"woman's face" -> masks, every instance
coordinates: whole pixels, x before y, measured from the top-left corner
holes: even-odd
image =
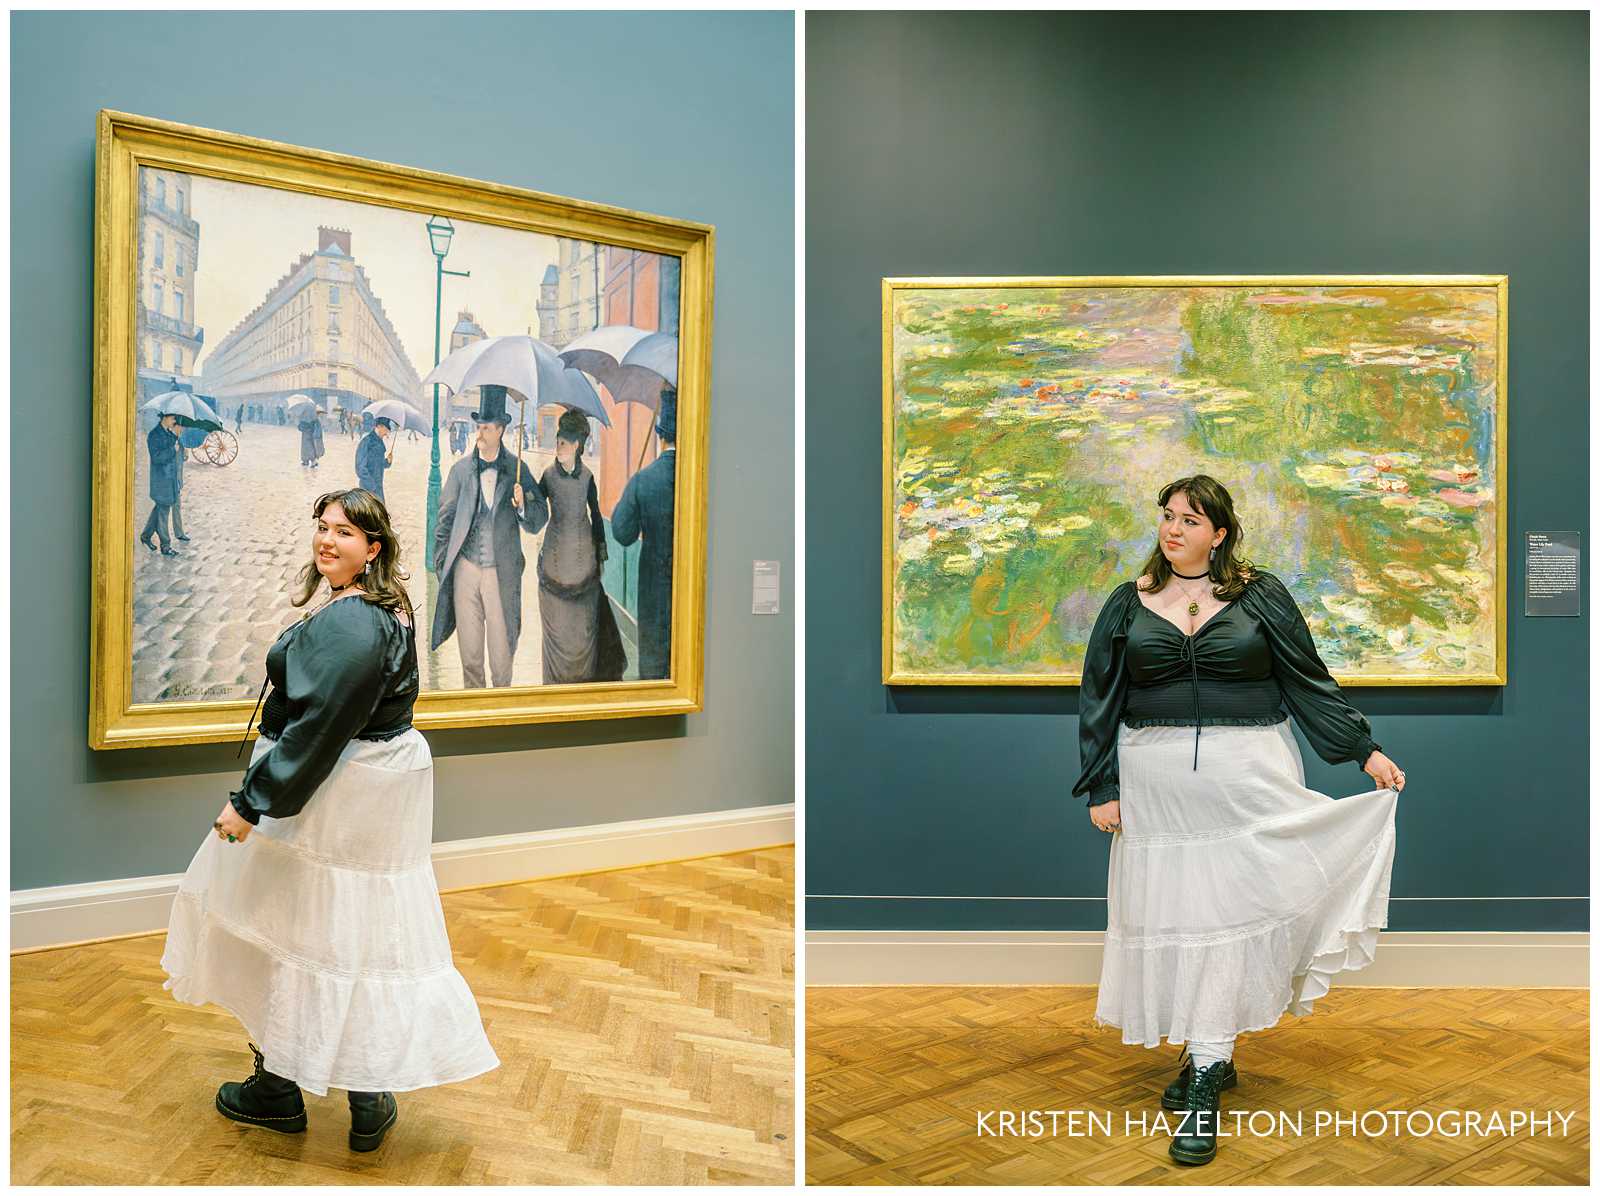
[[[578,446],[577,442],[558,436],[556,443],[556,455],[558,460],[564,468],[570,470],[574,469]]]
[[[381,546],[370,540],[361,530],[350,523],[341,505],[336,502],[328,505],[316,520],[312,546],[318,570],[331,586],[336,588],[347,584],[362,571],[366,564],[377,556]]]
[[[1198,572],[1193,566],[1207,562],[1214,543],[1221,544],[1218,530],[1209,518],[1195,508],[1183,492],[1173,492],[1162,512],[1158,532],[1163,551],[1177,572],[1190,573]]]

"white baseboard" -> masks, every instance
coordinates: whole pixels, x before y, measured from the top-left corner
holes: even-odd
[[[1103,932],[949,931],[877,931],[812,931],[806,935],[805,977],[807,985],[909,986],[920,985],[1097,985],[1100,976]],[[1380,933],[1376,961],[1362,970],[1339,973],[1334,984],[1397,987],[1589,987],[1589,937],[1588,933],[1446,932],[1385,932]]]
[[[432,850],[435,873],[441,890],[472,887],[623,868],[795,842],[794,804],[785,804],[436,843]],[[12,951],[166,930],[181,873],[12,891],[10,913]]]

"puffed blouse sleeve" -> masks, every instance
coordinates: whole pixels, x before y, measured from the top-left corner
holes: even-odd
[[[1317,754],[1328,763],[1354,762],[1362,766],[1374,750],[1381,750],[1371,737],[1371,727],[1365,716],[1350,704],[1320,658],[1304,616],[1286,586],[1272,573],[1260,571],[1248,585],[1241,603],[1255,616],[1271,647],[1273,671],[1294,719]]]
[[[1124,657],[1134,603],[1139,601],[1132,582],[1125,582],[1114,590],[1102,607],[1090,635],[1082,673],[1079,722],[1080,776],[1072,791],[1074,798],[1087,794],[1089,807],[1119,799],[1117,738],[1129,680]]]
[[[285,694],[288,720],[276,744],[256,760],[245,774],[240,789],[230,795],[232,805],[246,821],[256,824],[262,815],[282,819],[296,815],[331,772],[344,746],[367,724],[384,695],[388,613],[356,596],[336,601],[297,629],[285,649]]]

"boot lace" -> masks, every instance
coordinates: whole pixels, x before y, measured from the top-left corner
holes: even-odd
[[[1221,1085],[1227,1066],[1227,1061],[1220,1061],[1196,1071],[1189,1085],[1186,1102],[1186,1111],[1196,1111],[1207,1109],[1217,1101]]]
[[[264,1071],[264,1056],[254,1043],[248,1043],[254,1057],[254,1074],[243,1081],[241,1085],[241,1090],[254,1084],[261,1079]]]

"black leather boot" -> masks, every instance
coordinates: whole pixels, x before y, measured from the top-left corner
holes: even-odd
[[[350,1150],[365,1152],[377,1149],[385,1135],[397,1120],[397,1101],[391,1092],[373,1093],[350,1091],[348,1097],[351,1114],[351,1127],[348,1138]]]
[[[1183,1111],[1186,1107],[1186,1095],[1193,1076],[1194,1064],[1186,1043],[1180,1055],[1182,1066],[1178,1077],[1164,1090],[1161,1101],[1162,1108],[1172,1111]],[[1237,1087],[1238,1079],[1232,1060],[1228,1060],[1225,1065],[1224,1077],[1220,1084],[1219,1091]]]
[[[254,1056],[255,1073],[241,1082],[228,1082],[221,1085],[216,1095],[216,1107],[224,1116],[236,1121],[288,1134],[304,1132],[308,1126],[302,1092],[293,1081],[267,1071],[264,1067],[264,1057],[255,1044],[249,1043]]]
[[[1226,1062],[1216,1062],[1196,1072],[1187,1091],[1184,1111],[1169,1148],[1169,1155],[1177,1162],[1190,1165],[1210,1163],[1217,1153],[1217,1134],[1220,1115],[1220,1090]]]

